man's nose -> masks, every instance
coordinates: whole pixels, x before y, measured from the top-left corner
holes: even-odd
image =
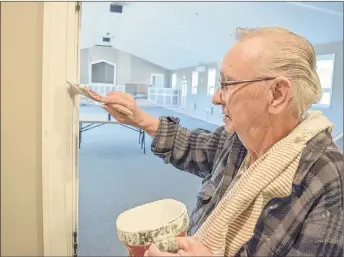
[[[216,90],[212,98],[212,103],[215,105],[220,105],[222,104],[221,97],[220,89],[219,88],[217,89]]]

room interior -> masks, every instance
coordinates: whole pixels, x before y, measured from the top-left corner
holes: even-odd
[[[83,2],[80,6],[73,2],[1,2],[1,121],[2,125],[1,138],[1,256],[72,256],[74,252],[74,243],[78,243],[78,256],[121,256],[127,253],[116,234],[115,220],[120,213],[127,209],[158,198],[172,197],[185,203],[190,212],[195,203],[195,195],[200,185],[200,179],[176,170],[160,161],[148,151],[152,138],[146,138],[147,154],[143,153],[139,146],[136,134],[119,126],[108,125],[89,131],[84,135],[82,148],[78,150],[78,119],[96,118],[101,121],[107,119],[106,113],[98,106],[80,99],[69,93],[66,80],[77,80],[106,94],[110,90],[128,91],[137,97],[139,105],[154,116],[169,115],[180,117],[182,125],[190,129],[201,128],[212,130],[222,124],[220,110],[211,104],[210,99],[217,82],[216,75],[223,55],[234,42],[233,32],[236,27],[282,26],[307,38],[314,45],[319,61],[329,61],[331,69],[328,76],[324,76],[327,85],[324,91],[328,96],[321,105],[313,105],[312,110],[321,110],[334,124],[333,136],[338,138],[337,144],[343,149],[343,3],[337,2],[153,2]],[[79,233],[75,242],[73,237],[74,232]],[[142,190],[144,184],[150,190]],[[76,32],[79,25],[80,33]]]

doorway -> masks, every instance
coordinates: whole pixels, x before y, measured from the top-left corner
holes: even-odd
[[[151,77],[151,85],[154,87],[159,88],[163,88],[164,86],[164,74],[152,74]]]

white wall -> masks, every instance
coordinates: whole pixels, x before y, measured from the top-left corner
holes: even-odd
[[[81,49],[80,70],[80,77],[81,83],[88,84],[89,68],[88,64],[95,61],[104,60],[116,64],[117,71],[116,78],[117,78],[116,85],[124,85],[127,83],[146,84],[150,84],[151,74],[164,74],[165,86],[168,87],[170,82],[169,79],[169,70],[140,58],[116,49],[112,47],[104,46],[94,46],[94,47],[83,49]]]
[[[177,74],[177,84],[176,88],[181,90],[181,84],[184,76],[188,83],[188,89],[187,102],[186,109],[174,108],[174,110],[179,111],[183,113],[199,119],[205,120],[212,123],[218,124],[222,124],[222,114],[220,106],[214,106],[211,102],[212,96],[207,95],[208,77],[208,70],[204,72],[200,72],[198,80],[199,84],[198,87],[197,94],[193,95],[191,94],[192,80],[192,73],[196,68],[198,66],[193,66],[195,67],[184,68],[176,70],[170,72],[170,84],[171,82],[173,73]],[[216,68],[218,73],[219,66],[216,62],[204,65],[208,68],[206,69]],[[205,110],[212,107],[214,108],[213,114],[206,114]],[[194,102],[196,105],[196,109],[192,110]]]

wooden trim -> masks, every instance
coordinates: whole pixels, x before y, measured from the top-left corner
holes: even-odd
[[[103,62],[109,64],[113,66],[115,66],[115,63],[113,63],[109,61],[101,59],[94,61],[91,62],[91,65],[101,63]]]
[[[44,2],[43,29],[43,53],[42,76],[42,178],[43,212],[43,230],[44,256],[73,256],[72,231],[77,229],[78,171],[77,147],[78,143],[78,100],[68,86],[67,81],[79,82],[79,14],[75,9],[76,2]]]

